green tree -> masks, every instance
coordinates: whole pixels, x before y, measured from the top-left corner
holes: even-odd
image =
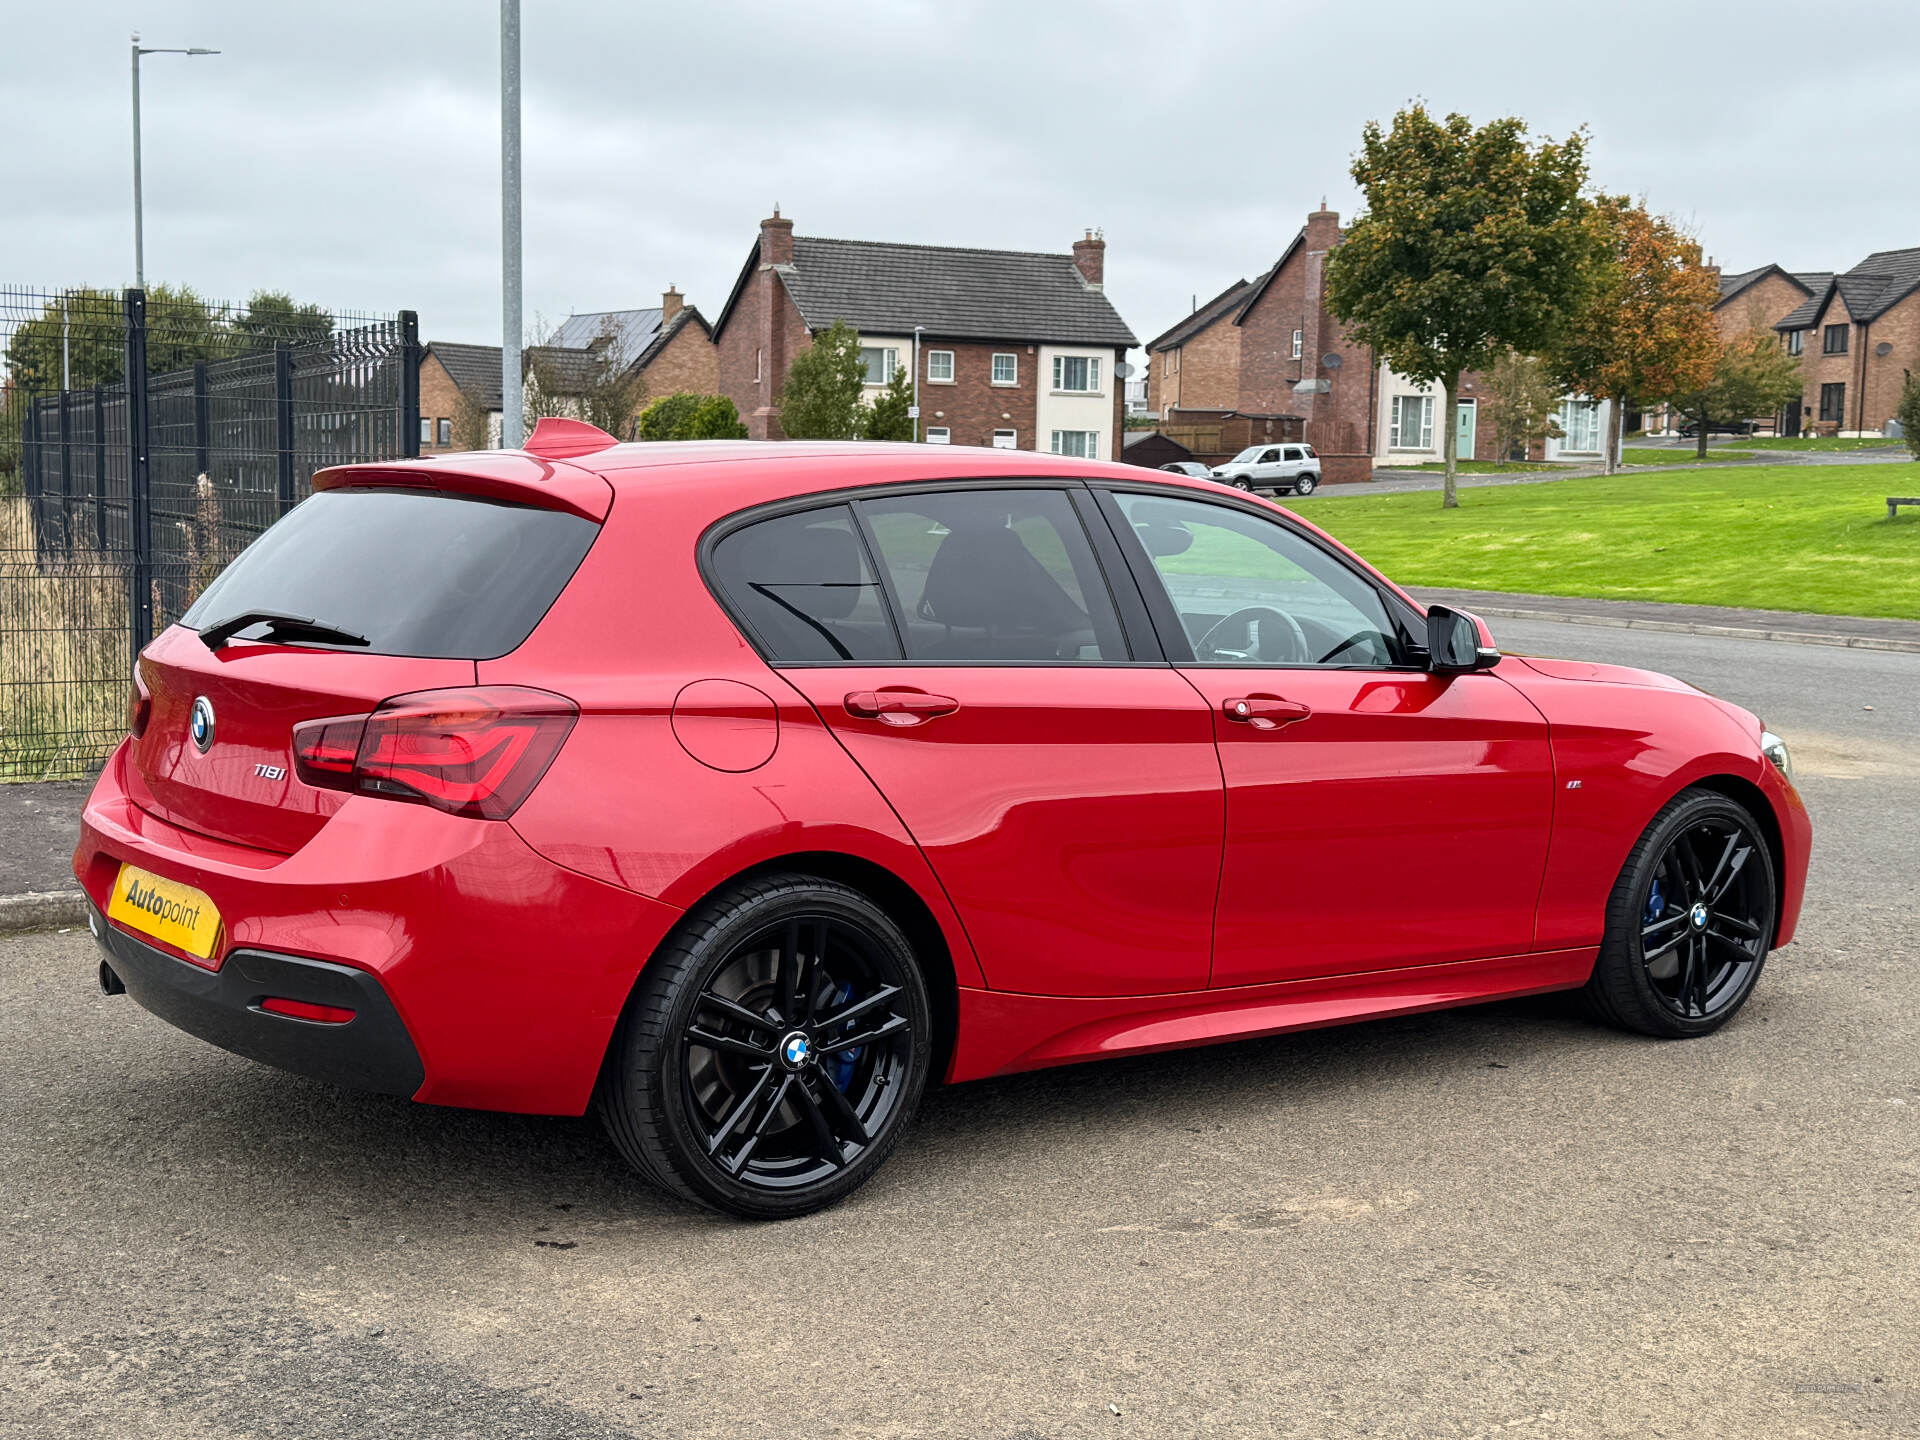
[[[247,309],[231,319],[227,327],[246,350],[270,349],[282,341],[294,346],[311,346],[328,341],[333,329],[333,317],[322,306],[296,303],[285,291],[255,291],[251,297]]]
[[[912,441],[915,437],[915,423],[909,413],[913,403],[913,388],[911,375],[905,366],[898,366],[886,386],[867,409],[863,417],[864,438],[877,441]]]
[[[1563,435],[1557,417],[1563,394],[1539,359],[1509,351],[1503,353],[1484,374],[1483,389],[1489,423],[1495,437],[1498,459],[1504,460],[1518,450],[1524,459],[1534,444]]]
[[[1389,132],[1369,122],[1350,172],[1365,194],[1366,206],[1327,261],[1326,303],[1354,339],[1371,347],[1397,371],[1417,381],[1442,384],[1446,401],[1444,506],[1456,507],[1457,389],[1462,372],[1488,366],[1506,349],[1541,354],[1557,338],[1563,316],[1577,307],[1590,281],[1595,245],[1581,192],[1586,178],[1585,133],[1577,132],[1562,143],[1529,144],[1523,121],[1504,117],[1479,128],[1457,113],[1438,122],[1418,103],[1398,113]]]
[[[1707,457],[1709,429],[1714,425],[1735,424],[1773,412],[1803,392],[1799,358],[1788,355],[1775,332],[1757,325],[1742,336],[1720,345],[1709,383],[1692,393],[1671,397],[1675,411],[1697,425],[1696,455],[1703,460]]]
[[[1920,378],[1909,375],[1904,383],[1894,416],[1901,426],[1903,437],[1912,457],[1920,461]]]
[[[147,348],[147,370],[152,377],[190,368],[198,360],[214,360],[233,352],[231,340],[212,307],[189,286],[158,285],[148,288],[146,308]]]
[[[734,402],[723,394],[700,397],[685,426],[684,435],[676,438],[695,439],[746,439],[749,431],[740,418]]]
[[[46,302],[39,315],[20,323],[10,338],[6,350],[6,371],[9,394],[45,395],[60,391],[65,373],[74,389],[119,382],[124,372],[125,338],[122,297],[102,290],[74,289]]]
[[[643,441],[669,441],[687,438],[687,432],[693,417],[706,397],[690,392],[677,392],[655,401],[641,412],[638,422],[638,438]]]
[[[844,321],[836,321],[829,329],[814,336],[812,346],[795,357],[779,396],[780,424],[790,439],[855,439],[861,434],[864,375],[858,333]]]
[[[1617,417],[1631,399],[1649,403],[1700,390],[1710,379],[1720,346],[1713,307],[1720,297],[1716,275],[1701,264],[1700,251],[1675,225],[1623,197],[1601,196],[1589,211],[1598,259],[1582,304],[1568,319],[1551,358],[1555,377],[1563,387],[1612,402]],[[1618,469],[1618,425],[1610,425],[1604,443],[1606,471]]]

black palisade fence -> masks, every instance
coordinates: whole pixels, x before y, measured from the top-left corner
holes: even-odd
[[[241,307],[208,302],[186,291],[0,288],[0,782],[77,776],[98,765],[123,733],[132,656],[160,629],[172,622],[239,551],[308,493],[313,473],[334,464],[418,455],[418,337],[416,317],[333,313],[263,297]]]

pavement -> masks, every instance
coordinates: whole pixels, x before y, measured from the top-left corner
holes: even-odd
[[[1511,648],[1663,668],[1755,708],[1793,744],[1818,837],[1800,940],[1774,957],[1744,1013],[1706,1041],[1662,1043],[1593,1027],[1552,997],[1027,1075],[938,1091],[877,1180],[835,1211],[782,1225],[743,1225],[683,1208],[628,1175],[592,1122],[448,1111],[341,1093],[229,1056],[95,990],[90,937],[47,933],[0,940],[0,1436],[161,1440],[867,1436],[1032,1437],[1911,1437],[1920,1433],[1920,986],[1912,942],[1914,855],[1920,853],[1920,655],[1514,619],[1496,630]],[[1429,856],[1472,884],[1472,855]]]

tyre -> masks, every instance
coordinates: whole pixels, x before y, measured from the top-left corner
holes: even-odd
[[[1252,478],[1247,475],[1241,475],[1233,478],[1230,483],[1239,490],[1247,492],[1252,492],[1254,488]]]
[[[649,1180],[683,1198],[750,1219],[800,1216],[836,1203],[871,1177],[894,1147],[923,1094],[933,1046],[927,988],[907,938],[884,910],[853,888],[813,877],[774,874],[744,883],[694,910],[648,962],[615,1035],[597,1101],[602,1120],[620,1153]]]
[[[1771,853],[1755,819],[1743,806],[1716,792],[1689,789],[1663,807],[1636,844],[1608,900],[1604,938],[1595,969],[1582,994],[1589,1011],[1604,1022],[1664,1039],[1706,1035],[1724,1025],[1747,999],[1759,977],[1775,931],[1778,891]]]
[[[1318,485],[1318,476],[1311,473],[1303,473],[1298,479],[1295,489],[1295,493],[1300,496],[1310,496]]]

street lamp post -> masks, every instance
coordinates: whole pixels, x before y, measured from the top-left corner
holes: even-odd
[[[502,449],[518,449],[524,440],[524,396],[521,353],[522,326],[521,109],[520,82],[520,0],[501,0],[501,89],[503,302],[502,389]]]
[[[151,54],[182,54],[190,56],[203,56],[219,54],[218,50],[197,47],[181,48],[141,47],[137,31],[131,36],[131,75],[134,201],[135,278],[137,288],[144,289],[143,203],[142,188],[140,62],[143,56]]]
[[[921,436],[920,399],[921,343],[925,326],[915,325],[913,333],[913,397],[911,414],[913,423],[913,441],[918,444]]]

